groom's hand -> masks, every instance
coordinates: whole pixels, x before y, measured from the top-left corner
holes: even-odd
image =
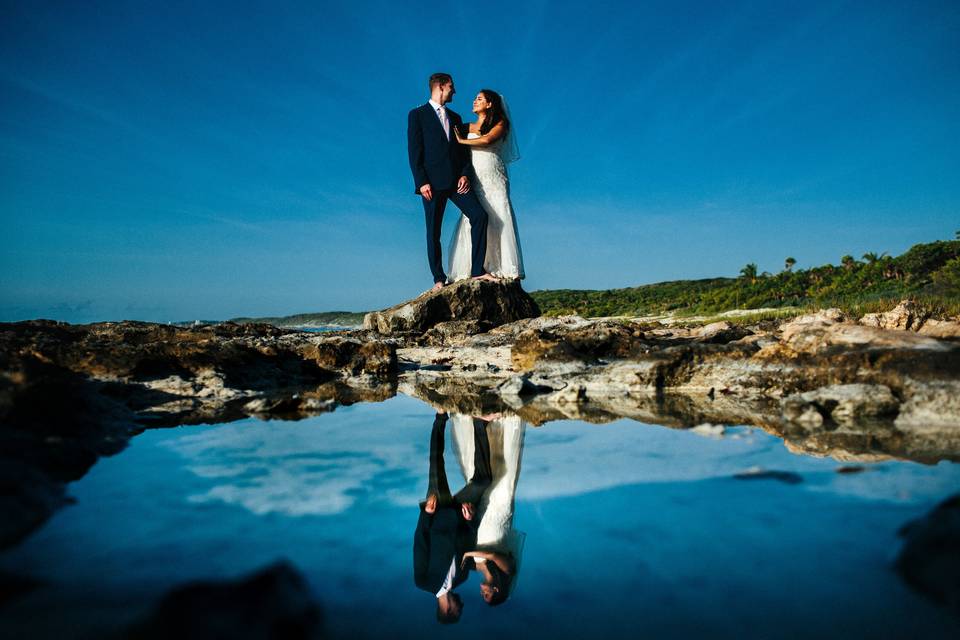
[[[458,182],[457,187],[457,193],[462,195],[470,191],[470,185],[469,180],[467,176],[461,176]]]
[[[432,189],[430,184],[425,184],[420,187],[420,192],[422,196],[425,200],[430,201],[432,200]]]

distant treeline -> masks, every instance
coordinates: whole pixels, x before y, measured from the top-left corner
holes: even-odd
[[[866,253],[859,260],[850,255],[842,256],[840,264],[793,270],[797,260],[787,256],[782,271],[776,274],[758,273],[756,264],[747,264],[740,272],[740,277],[674,281],[615,290],[544,290],[531,293],[545,315],[575,314],[588,317],[626,315],[633,316],[673,313],[678,315],[711,314],[737,309],[794,307],[807,308],[839,307],[850,310],[881,310],[905,298],[917,299],[939,314],[960,315],[960,231],[957,240],[918,244],[896,257]]]
[[[328,312],[307,313],[281,317],[261,317],[257,318],[245,317],[234,318],[228,321],[238,323],[265,323],[280,327],[306,327],[337,326],[352,327],[362,325],[364,312],[332,311]]]

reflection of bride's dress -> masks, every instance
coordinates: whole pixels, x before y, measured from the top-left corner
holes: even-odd
[[[514,500],[523,446],[525,426],[517,416],[504,416],[489,423],[486,428],[490,448],[492,481],[477,507],[477,514],[480,519],[477,536],[477,548],[513,554],[518,572],[525,534],[513,529]],[[451,418],[455,435],[454,442],[465,478],[473,476],[473,417],[454,413]]]
[[[470,147],[476,178],[472,186],[481,204],[488,214],[487,249],[484,264],[485,270],[497,277],[514,278],[524,278],[524,272],[517,228],[509,195],[509,181],[505,165],[500,155],[500,147],[506,139],[502,139],[492,145],[485,147]],[[469,278],[471,271],[471,251],[470,222],[463,216],[459,216],[459,223],[453,235],[449,252],[450,259],[448,278],[453,281]],[[467,138],[475,138],[480,136],[471,132]]]

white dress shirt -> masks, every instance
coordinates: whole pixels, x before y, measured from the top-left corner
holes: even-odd
[[[445,106],[441,105],[431,99],[427,102],[432,106],[440,121],[448,140],[450,139],[450,131],[449,118]]]
[[[450,590],[456,573],[456,557],[454,557],[440,590],[437,592],[436,597],[439,598]]]

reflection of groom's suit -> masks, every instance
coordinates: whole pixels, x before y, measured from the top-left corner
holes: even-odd
[[[486,252],[487,228],[487,215],[472,189],[465,194],[457,194],[456,189],[458,179],[468,174],[471,165],[468,150],[457,142],[452,129],[463,124],[458,114],[444,107],[449,123],[449,134],[445,131],[438,114],[431,104],[427,103],[410,111],[408,115],[408,148],[409,160],[415,184],[415,193],[419,194],[423,185],[430,183],[433,195],[432,200],[422,199],[426,218],[427,250],[430,267],[435,282],[444,282],[446,278],[442,264],[440,240],[443,214],[448,200],[452,200],[468,219],[471,225],[472,257],[471,277],[482,275]]]
[[[443,461],[444,437],[447,416],[438,414],[434,421],[431,437],[429,486],[427,494],[438,496],[437,508],[433,514],[428,514],[424,509],[424,502],[420,506],[420,514],[414,538],[414,578],[416,586],[435,595],[443,587],[452,562],[455,568],[450,590],[465,581],[469,573],[470,565],[461,567],[464,552],[474,549],[477,535],[478,516],[470,521],[464,520],[460,506],[468,502],[476,506],[491,480],[490,452],[485,423],[475,418],[473,428],[474,460],[474,474],[463,488],[455,495],[450,494]]]

